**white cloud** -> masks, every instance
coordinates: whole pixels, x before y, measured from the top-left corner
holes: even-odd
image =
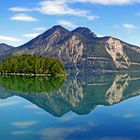
[[[82,132],[80,133],[85,132],[88,130],[86,127],[78,126],[73,126],[75,127],[65,128],[60,128],[62,127],[54,128],[48,128],[43,130],[39,132],[39,135],[41,135],[41,139],[44,140],[48,139],[51,140],[57,140],[55,139],[60,140],[64,140],[70,135],[75,132]]]
[[[27,8],[21,7],[12,7],[8,9],[13,12],[23,12],[30,11],[32,10]]]
[[[55,0],[51,1],[44,1],[39,3],[39,7],[35,9],[41,13],[51,15],[71,15],[75,16],[84,17],[88,19],[89,20],[97,19],[100,16],[92,15],[91,16],[90,11],[87,10],[77,9],[72,8],[67,4],[72,2],[68,1],[69,0],[62,0],[58,1]]]
[[[88,2],[94,4],[108,5],[123,5],[136,3],[140,3],[140,0],[72,0],[72,2],[80,2],[84,3]]]
[[[73,9],[69,7],[66,3],[67,2],[61,1],[44,1],[40,3],[40,7],[38,8],[38,12],[39,11],[44,14],[55,15],[73,15],[78,16],[85,15],[89,12],[88,11],[79,9]]]
[[[46,0],[41,2],[40,2],[38,6],[38,7],[31,8],[17,7],[13,7],[9,8],[10,11],[15,12],[24,12],[37,11],[43,14],[54,15],[70,15],[84,17],[88,19],[89,20],[97,19],[100,16],[93,15],[92,16],[89,10],[84,10],[77,8],[72,8],[68,5],[73,2],[75,3],[76,2],[90,2],[87,0],[88,1],[84,0],[74,0],[70,1],[66,0],[58,0],[60,1],[54,0]]]
[[[11,135],[22,136],[20,135],[25,135],[34,134],[34,132],[29,130],[16,130],[18,131],[14,131],[10,132]]]
[[[38,27],[33,30],[37,31],[41,31],[46,30],[46,27]]]
[[[17,42],[22,41],[18,38],[17,38],[9,36],[0,35],[0,41],[6,41]]]
[[[128,23],[124,24],[123,23],[123,27],[130,29],[135,29],[136,27],[136,26],[132,24],[126,24]]]
[[[125,29],[129,32],[130,32],[137,28],[135,25],[127,23],[126,23],[122,25],[124,29]]]
[[[17,104],[21,102],[14,101],[10,101],[8,102],[4,102],[0,103],[0,107],[4,107],[16,105]]]
[[[131,33],[136,29],[138,28],[135,26],[135,25],[127,23],[123,24],[122,27],[128,32],[126,33]]]
[[[99,18],[101,17],[94,15],[90,15],[92,16],[86,16],[88,20],[94,20]]]
[[[26,128],[34,125],[39,122],[35,121],[22,121],[20,122],[13,122],[12,125],[19,128]]]
[[[32,109],[40,109],[40,108],[33,104],[28,104],[30,105],[26,105],[25,108]]]
[[[25,37],[32,38],[38,37],[37,36],[41,34],[39,33],[28,33],[30,34],[26,34],[22,35]]]
[[[123,117],[126,118],[131,118],[135,117],[135,114],[131,113],[126,113],[126,115],[125,113]]]
[[[89,128],[93,127],[95,128],[99,126],[99,125],[92,122],[92,123],[90,122],[86,122],[88,123],[80,125],[69,127],[52,127],[44,129],[38,132],[38,136],[39,134],[42,140],[44,140],[48,139],[49,140],[57,140],[55,139],[60,140],[64,140],[68,138],[72,134],[75,132],[79,133],[83,133],[83,132],[85,133],[89,131]]]
[[[96,34],[98,38],[99,37],[104,37],[104,35],[100,34]]]
[[[58,23],[59,24],[66,27],[71,28],[76,28],[77,27],[73,22],[66,20],[59,20]]]
[[[17,14],[9,19],[12,19],[10,20],[23,21],[30,22],[34,22],[39,21],[37,19],[29,15],[21,13]]]

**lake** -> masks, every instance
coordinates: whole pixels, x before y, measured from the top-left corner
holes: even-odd
[[[4,140],[74,140],[140,140],[140,73],[118,73],[114,74],[108,73],[106,74],[97,74],[87,75],[89,74],[70,75],[66,78],[64,77],[58,78],[32,77],[8,76],[0,77],[0,113],[1,111],[0,120],[0,137]]]

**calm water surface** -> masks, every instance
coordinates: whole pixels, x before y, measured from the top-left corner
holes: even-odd
[[[78,75],[69,76],[65,79],[66,78],[44,78],[38,77],[34,78],[28,77],[0,77],[0,137],[4,140],[132,140],[140,140],[140,73],[122,73],[118,74],[94,74],[89,76],[84,74]]]

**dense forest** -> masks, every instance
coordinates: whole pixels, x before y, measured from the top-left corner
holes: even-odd
[[[0,73],[3,74],[29,74],[38,75],[40,74],[45,75],[49,75],[53,76],[66,74],[63,63],[56,59],[42,56],[32,55],[24,55],[20,56],[14,56],[7,58],[1,62],[0,63]]]

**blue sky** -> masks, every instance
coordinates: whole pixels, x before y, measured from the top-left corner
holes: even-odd
[[[140,0],[43,0],[1,0],[0,17],[1,18],[0,23],[0,43],[6,43],[10,45],[18,46],[30,40],[39,34],[45,31],[55,25],[61,25],[70,30],[71,30],[79,26],[84,26],[89,28],[99,36],[111,36],[115,37],[132,44],[140,46]]]

